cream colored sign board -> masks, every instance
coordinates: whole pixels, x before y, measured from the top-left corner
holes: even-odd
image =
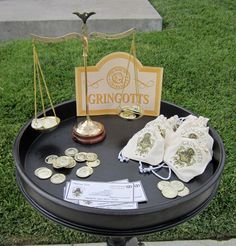
[[[89,111],[90,115],[97,115],[118,114],[118,106],[131,105],[136,105],[138,98],[136,92],[134,66],[134,57],[128,53],[120,52],[116,52],[108,55],[102,59],[94,66],[87,67],[88,81],[88,93]],[[163,72],[163,68],[159,67],[146,67],[142,65],[140,61],[136,59],[136,67],[138,82],[139,98],[145,115],[154,116],[158,115],[160,111],[160,106]],[[76,92],[77,116],[84,116],[86,107],[85,92],[84,66],[75,68],[76,78]]]

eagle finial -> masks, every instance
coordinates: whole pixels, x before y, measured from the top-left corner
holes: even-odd
[[[77,12],[73,12],[73,14],[77,15],[83,22],[85,25],[86,23],[88,18],[93,15],[97,13],[94,12],[88,12],[90,13],[85,12],[81,14],[82,13]]]

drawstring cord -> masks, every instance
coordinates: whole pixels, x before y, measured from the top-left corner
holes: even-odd
[[[144,168],[142,163],[143,162],[139,161],[139,172],[142,174],[148,173],[152,173],[157,177],[163,180],[169,180],[171,176],[171,168],[165,163],[163,163],[163,162],[154,167],[155,166],[151,166]],[[155,171],[157,171],[162,168],[168,168],[168,176],[166,177],[164,177],[160,175]],[[125,157],[122,153],[122,151],[120,151],[118,155],[118,158],[120,162],[124,163],[129,161],[129,158]]]
[[[129,158],[128,158],[124,156],[123,157],[122,151],[123,150],[121,150],[118,155],[118,157],[119,161],[123,163],[124,162],[128,162],[129,160]]]
[[[169,180],[171,176],[171,169],[167,164],[163,163],[161,163],[154,167],[155,166],[151,166],[144,168],[142,163],[143,162],[139,161],[139,172],[143,174],[144,173],[150,173],[150,172],[152,173],[159,178],[163,180]],[[168,168],[168,176],[166,177],[164,177],[160,175],[155,171],[157,171],[162,168]]]

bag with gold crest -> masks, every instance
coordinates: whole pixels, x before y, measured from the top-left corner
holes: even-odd
[[[208,119],[203,117],[198,117],[191,115],[180,119],[178,116],[174,116],[168,119],[162,115],[160,115],[154,120],[147,123],[145,127],[134,135],[120,153],[118,158],[122,161],[127,161],[130,159],[138,161],[140,165],[139,169],[141,173],[152,172],[158,177],[163,178],[155,173],[154,170],[168,166],[176,175],[180,179],[185,182],[188,182],[195,177],[203,173],[212,158],[213,139],[209,133],[209,129],[207,126]],[[151,167],[143,168],[142,163],[146,163],[152,166]],[[164,179],[167,179],[170,177],[170,171],[168,177]]]

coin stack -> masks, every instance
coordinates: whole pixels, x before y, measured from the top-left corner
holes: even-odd
[[[75,155],[74,157],[77,162],[86,162],[86,166],[84,166],[80,168],[76,171],[76,175],[81,178],[86,178],[93,174],[93,168],[94,168],[100,165],[100,161],[96,153],[89,152],[89,153],[84,152],[80,152],[76,154]]]
[[[88,152],[79,152],[77,148],[69,147],[71,148],[67,148],[64,152],[65,155],[61,156],[55,155],[54,154],[50,155],[45,158],[45,163],[46,163],[53,166],[54,170],[57,169],[66,168],[73,168],[76,166],[76,162],[86,162],[86,166],[81,167],[76,171],[76,175],[81,178],[86,178],[92,175],[93,173],[93,168],[94,168],[100,165],[100,161],[96,153]],[[38,178],[43,179],[49,179],[50,177],[50,181],[54,184],[58,184],[62,183],[66,180],[66,176],[64,174],[60,173],[53,174],[52,170],[46,167],[41,167],[37,169],[36,169],[34,173]]]
[[[58,158],[54,160],[52,164],[55,169],[66,168],[72,168],[76,165],[76,161],[71,157],[69,156],[59,156]]]
[[[51,129],[55,127],[60,123],[60,119],[58,117],[52,116],[49,116],[41,118],[33,119],[31,125],[33,129],[38,130],[46,130]]]
[[[73,168],[76,164],[76,162],[73,157],[79,151],[75,148],[69,148],[65,150],[65,156],[51,155],[47,156],[45,159],[45,163],[46,163],[53,166],[54,169],[67,168]],[[51,183],[55,184],[59,184],[63,183],[66,179],[66,177],[65,175],[61,173],[57,173],[53,174],[53,171],[46,167],[41,167],[37,169],[36,169],[34,173],[35,175],[36,176],[41,179],[48,179],[50,178]]]
[[[124,111],[120,113],[120,117],[131,120],[136,118],[136,116],[133,112],[129,111]]]
[[[182,197],[188,195],[190,192],[188,188],[181,182],[177,180],[172,180],[174,181],[161,181],[157,183],[157,187],[161,192],[164,197],[169,198],[169,199],[174,198],[178,196]]]

